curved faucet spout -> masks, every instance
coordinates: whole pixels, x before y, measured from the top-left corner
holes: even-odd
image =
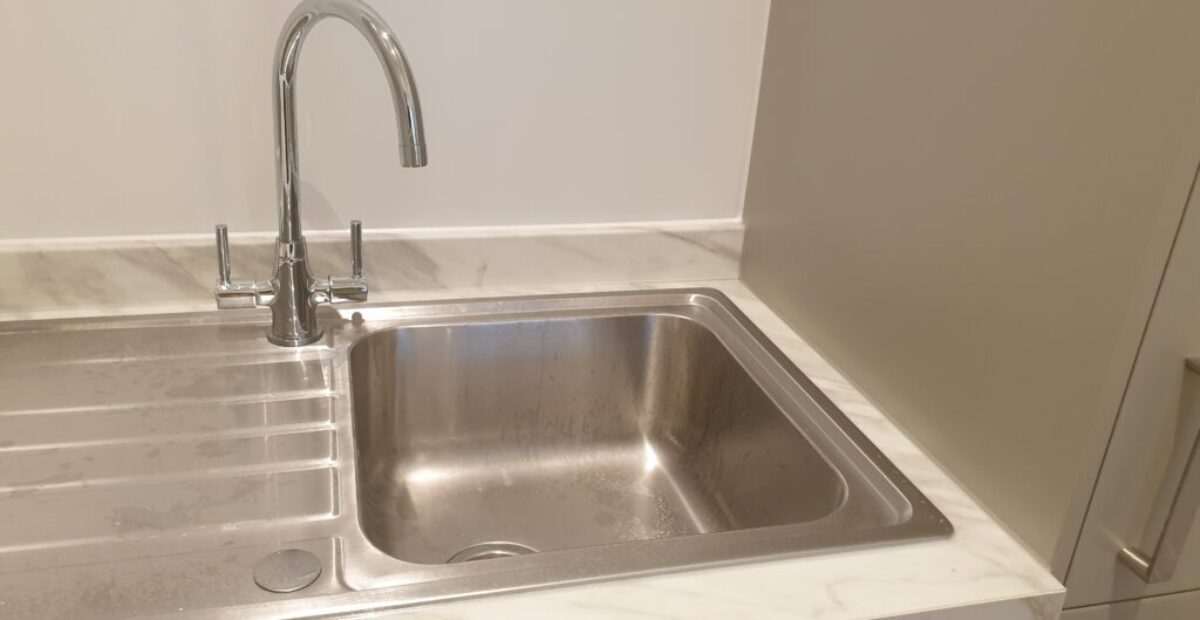
[[[360,0],[304,0],[288,18],[276,48],[274,71],[275,80],[274,99],[276,111],[276,159],[280,218],[279,241],[284,244],[296,244],[302,241],[298,197],[298,167],[296,149],[295,87],[297,60],[305,38],[315,25],[326,17],[337,17],[351,24],[368,40],[383,66],[393,95],[400,141],[400,162],[405,167],[421,167],[426,165],[427,157],[420,104],[414,80],[396,36],[378,13]]]
[[[298,57],[306,36],[316,24],[326,17],[338,17],[348,22],[367,38],[383,65],[393,95],[400,138],[400,159],[404,167],[420,167],[427,164],[420,104],[408,64],[394,34],[381,17],[361,0],[303,0],[288,19],[276,48],[274,89],[277,175],[279,208],[279,235],[276,242],[276,268],[270,280],[236,280],[231,277],[227,229],[222,225],[217,228],[218,261],[220,277],[214,292],[220,308],[266,307],[271,310],[272,320],[266,339],[279,346],[298,347],[318,342],[323,337],[316,312],[319,304],[367,301],[368,287],[363,275],[361,222],[355,221],[351,224],[352,275],[314,279],[308,266],[306,242],[302,234],[298,200],[298,168],[296,150],[295,82]]]

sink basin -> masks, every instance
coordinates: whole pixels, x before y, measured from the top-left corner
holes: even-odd
[[[599,577],[950,534],[949,521],[718,291],[687,290],[466,302],[427,307],[419,316],[355,316],[364,333],[349,355],[358,522],[368,542],[385,555],[414,565],[472,564],[471,574],[530,568],[522,584],[562,580],[553,567],[571,565],[571,578]]]

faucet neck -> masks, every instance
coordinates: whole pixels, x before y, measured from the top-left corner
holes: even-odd
[[[303,239],[300,219],[298,193],[299,189],[298,162],[296,151],[296,118],[295,87],[297,62],[304,40],[315,25],[326,17],[338,17],[355,27],[369,42],[384,68],[393,96],[399,133],[401,163],[406,167],[419,167],[427,164],[420,103],[411,71],[395,36],[378,13],[360,0],[305,0],[295,9],[286,22],[277,45],[275,57],[273,98],[275,107],[276,163],[279,209],[279,242],[285,244],[299,244]]]

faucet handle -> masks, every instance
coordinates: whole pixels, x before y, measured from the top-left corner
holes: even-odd
[[[269,304],[271,296],[275,293],[270,283],[263,283],[247,280],[233,280],[231,276],[231,259],[227,225],[219,224],[215,228],[218,264],[218,278],[214,293],[219,309],[253,308]]]
[[[352,278],[357,279],[361,279],[363,266],[362,243],[362,222],[359,220],[352,220],[350,233],[352,265]]]
[[[231,266],[230,253],[228,239],[228,230],[226,224],[218,224],[215,229],[217,247],[218,269],[219,277],[218,286],[227,286],[231,284]]]
[[[366,282],[360,277],[330,276],[323,282],[317,282],[318,301],[332,304],[354,302],[364,302],[368,300],[369,289]]]
[[[351,223],[350,235],[351,247],[351,276],[330,276],[324,281],[313,282],[314,292],[319,303],[336,303],[359,302],[367,301],[369,289],[367,283],[363,278],[362,227],[361,221],[354,219]]]

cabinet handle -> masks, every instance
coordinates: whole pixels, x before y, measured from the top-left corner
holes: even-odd
[[[1119,560],[1147,583],[1158,583],[1171,580],[1200,506],[1200,433],[1198,433],[1188,455],[1183,475],[1172,499],[1167,519],[1150,555],[1132,546],[1124,547],[1118,554]],[[1200,358],[1188,358],[1185,363],[1190,375],[1185,380],[1200,380]]]

